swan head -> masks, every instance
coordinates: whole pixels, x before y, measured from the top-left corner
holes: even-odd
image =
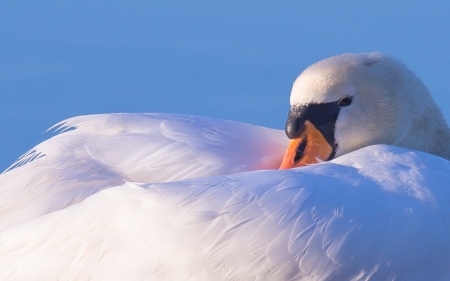
[[[440,112],[423,83],[399,61],[379,53],[364,53],[362,54],[344,54],[320,61],[310,66],[301,73],[293,84],[290,99],[291,106],[286,124],[286,133],[291,141],[280,168],[289,168],[311,164],[331,159],[369,145],[378,144],[391,144],[408,148],[431,152],[432,138],[420,134],[430,134],[428,126],[435,126],[431,123],[439,123],[446,133],[448,128]]]

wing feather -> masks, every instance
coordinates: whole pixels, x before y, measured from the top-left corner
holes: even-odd
[[[258,169],[275,169],[281,161],[285,145],[287,141],[281,131],[230,121],[182,115],[164,114],[106,114],[75,117],[61,122],[52,127],[61,133],[38,145],[18,159],[15,163],[0,176],[0,230],[82,201],[100,190],[122,184],[128,181],[145,182],[162,182],[234,173]]]

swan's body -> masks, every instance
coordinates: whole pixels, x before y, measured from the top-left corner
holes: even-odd
[[[372,146],[331,161],[297,170],[279,171],[260,171],[166,183],[152,184],[123,183],[89,196],[79,204],[42,216],[8,229],[0,235],[0,279],[7,280],[251,280],[383,280],[446,280],[449,273],[450,253],[450,191],[446,183],[450,181],[450,164],[447,160],[419,152],[413,152],[393,147]],[[86,192],[79,189],[79,197]]]
[[[382,101],[359,94],[361,87],[346,73],[347,80],[330,72],[374,55],[370,54],[330,59],[310,68],[295,83],[291,99],[294,106],[333,102],[352,92],[356,98],[354,105],[340,109],[335,121],[336,156],[347,154],[333,160],[293,170],[252,171],[277,168],[288,141],[282,132],[240,123],[196,117],[156,114],[119,114],[77,117],[66,121],[62,126],[75,127],[39,145],[24,156],[0,177],[0,280],[370,280],[448,280],[450,275],[450,167],[443,140],[439,150],[430,146],[439,145],[438,137],[447,138],[448,129],[439,111],[431,112],[436,106],[419,80],[406,70],[406,85],[414,85],[423,106],[414,113],[409,109],[398,109],[396,118],[383,113],[392,122],[372,124],[366,117],[375,109],[358,109],[365,98],[373,102]],[[377,145],[350,152],[360,147],[378,143],[390,143],[421,150],[441,156],[384,145]],[[405,67],[394,62],[392,71],[403,71]],[[405,137],[419,138],[424,132],[428,135],[419,140],[408,142]],[[380,58],[377,62],[364,67],[384,67]],[[383,71],[378,68],[372,74],[381,79]],[[390,75],[398,88],[403,80]],[[379,89],[376,78],[372,84],[362,83]],[[388,126],[385,140],[381,126]],[[401,128],[397,137],[393,128]],[[413,116],[426,116],[426,121]],[[370,122],[363,128],[359,123]],[[393,97],[380,90],[381,95]],[[416,126],[428,128],[426,132]],[[296,125],[290,129],[302,129]]]

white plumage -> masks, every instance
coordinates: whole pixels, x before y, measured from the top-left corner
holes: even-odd
[[[450,192],[445,184],[450,181],[450,166],[448,161],[428,154],[387,146],[372,146],[328,162],[289,171],[255,171],[206,178],[210,174],[231,173],[248,169],[276,167],[282,157],[285,140],[282,132],[234,122],[184,116],[129,114],[76,117],[67,121],[66,125],[79,127],[61,134],[35,148],[47,155],[0,176],[2,200],[0,247],[0,280],[419,280],[446,280],[450,260]],[[153,153],[142,154],[134,169],[117,168],[124,164],[123,153],[146,151],[146,142],[131,141],[139,134],[144,138],[160,138],[163,145]],[[168,144],[181,147],[163,165],[175,172],[162,179],[157,161]],[[187,161],[193,157],[205,168],[182,171],[178,162],[179,157]],[[174,179],[176,170],[179,178],[198,177],[202,178],[164,183],[139,184],[131,182],[135,176],[148,182]],[[210,148],[204,158],[195,158],[201,148]],[[180,130],[177,142],[172,137],[176,132],[168,128]],[[230,165],[229,159],[236,159],[235,165]]]
[[[342,109],[337,118],[335,134],[339,157],[334,160],[292,170],[277,170],[288,142],[282,131],[229,121],[189,116],[164,114],[118,114],[83,116],[69,119],[57,125],[63,132],[37,146],[22,157],[0,176],[0,280],[283,280],[373,280],[449,280],[450,273],[450,161],[439,157],[448,157],[449,130],[440,112],[419,80],[399,63],[378,53],[335,57],[311,67],[294,84],[291,100],[293,106],[317,102],[333,102],[351,93],[354,103]],[[379,144],[386,143],[429,152],[440,156]],[[372,116],[384,112],[382,123]],[[408,89],[410,85],[419,85],[411,94]],[[406,124],[405,133],[396,130]],[[416,102],[422,109],[414,111]]]
[[[0,231],[10,227],[53,211],[58,210],[79,202],[102,189],[123,184],[128,181],[145,182],[162,182],[235,173],[244,171],[262,169],[274,169],[278,167],[287,142],[281,131],[229,121],[179,115],[157,114],[111,114],[75,117],[57,124],[55,128],[70,129],[40,144],[21,157],[12,167],[24,165],[2,174],[0,178]]]

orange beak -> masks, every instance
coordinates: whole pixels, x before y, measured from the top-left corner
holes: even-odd
[[[291,140],[279,169],[286,169],[308,165],[317,163],[321,160],[327,160],[330,156],[333,150],[333,149],[325,139],[320,131],[316,129],[314,125],[308,121],[305,121],[305,125],[304,130],[298,138]]]

